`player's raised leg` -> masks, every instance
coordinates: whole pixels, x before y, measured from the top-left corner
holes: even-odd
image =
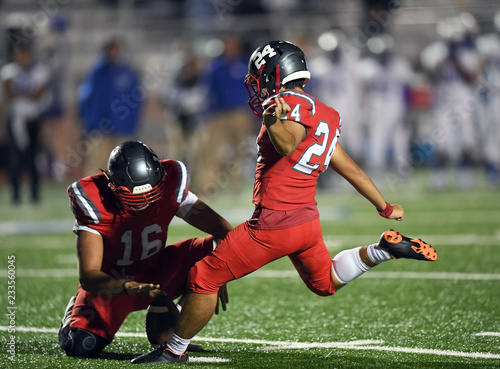
[[[336,290],[353,280],[380,263],[393,259],[403,258],[428,261],[435,261],[437,258],[437,253],[431,246],[420,239],[414,239],[404,236],[393,230],[388,230],[383,233],[378,243],[366,246],[342,251],[333,258],[332,263],[332,277]]]

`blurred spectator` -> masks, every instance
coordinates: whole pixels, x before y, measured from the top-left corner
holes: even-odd
[[[200,191],[208,195],[214,194],[223,188],[238,192],[242,187],[245,164],[246,144],[253,129],[259,128],[252,116],[248,112],[247,102],[248,96],[243,81],[247,71],[247,60],[243,53],[243,43],[238,37],[231,35],[224,38],[224,51],[222,55],[214,59],[208,69],[205,81],[208,95],[207,118],[207,125],[201,128],[204,130],[201,155],[198,159],[198,167],[194,176],[195,186]]]
[[[500,123],[499,119],[500,115],[500,11],[494,17],[494,32],[478,37],[477,44],[478,49],[484,61],[483,66],[482,73],[481,94],[483,97],[481,108],[482,108],[481,134],[484,159],[486,161],[488,180],[491,187],[496,188],[500,188]]]
[[[68,19],[62,16],[58,16],[51,19],[49,32],[42,38],[40,47],[41,53],[41,58],[50,71],[50,77],[47,88],[50,93],[50,104],[44,112],[43,116],[44,122],[42,126],[42,143],[47,157],[48,175],[52,178],[54,175],[58,181],[63,180],[66,174],[67,168],[65,161],[65,151],[68,140],[68,129],[67,110],[69,103],[69,96],[68,83],[69,77],[68,72],[71,55],[71,47],[67,35]]]
[[[408,61],[395,53],[394,39],[389,34],[383,34],[368,40],[367,45],[369,55],[362,60],[359,66],[364,86],[363,104],[365,108],[365,116],[368,135],[368,144],[367,167],[376,181],[382,179],[390,161],[401,179],[406,180],[406,171],[409,160],[410,146],[410,128],[406,119],[407,107],[407,92],[413,76],[412,70]],[[389,156],[392,160],[388,161]]]
[[[79,89],[80,114],[85,130],[83,139],[87,139],[91,142],[91,146],[84,170],[84,175],[90,175],[100,168],[106,168],[108,153],[121,142],[135,138],[138,129],[141,109],[146,95],[139,84],[138,76],[134,69],[122,58],[122,44],[120,40],[114,38],[104,44],[103,55],[95,64]]]
[[[447,186],[449,178],[448,169],[459,166],[458,177],[455,182],[462,188],[472,187],[474,181],[470,168],[477,154],[478,142],[476,134],[477,128],[474,112],[478,104],[475,94],[477,79],[480,74],[480,59],[475,44],[475,32],[469,32],[464,25],[464,21],[471,23],[475,22],[470,14],[467,16],[463,14],[459,17],[451,17],[438,22],[437,31],[441,39],[424,49],[422,55],[422,63],[429,70],[434,86],[435,95],[433,139],[436,147],[436,155],[433,175],[431,183],[435,190],[440,190]]]
[[[8,165],[9,177],[12,193],[11,199],[13,204],[19,204],[21,200],[20,193],[22,174],[26,168],[30,176],[31,184],[31,199],[33,203],[38,203],[40,199],[40,190],[39,175],[36,161],[37,157],[41,116],[46,104],[47,98],[46,90],[49,77],[49,72],[47,68],[35,62],[31,48],[21,44],[14,49],[14,61],[4,66],[0,73],[4,89],[4,95],[7,100],[9,160]]]
[[[319,56],[312,58],[308,65],[311,71],[312,78],[308,86],[318,98],[330,105],[339,112],[342,120],[342,128],[341,143],[348,154],[359,164],[363,164],[363,149],[365,145],[363,128],[361,124],[360,105],[361,88],[359,80],[356,75],[356,65],[358,61],[354,55],[346,54],[342,47],[346,37],[340,29],[323,33],[319,38],[318,42],[322,52]]]
[[[176,137],[175,144],[179,152],[178,156],[189,167],[195,167],[196,161],[199,154],[197,151],[199,145],[194,142],[196,138],[195,133],[199,127],[201,122],[203,113],[206,108],[206,103],[207,95],[205,85],[203,84],[202,65],[201,59],[195,56],[189,56],[177,73],[172,85],[168,90],[163,97],[165,103],[174,116],[180,128],[180,137]]]
[[[400,1],[386,0],[363,0],[364,12],[364,31],[371,36],[374,37],[380,34],[389,33],[394,16],[400,6],[402,5]]]

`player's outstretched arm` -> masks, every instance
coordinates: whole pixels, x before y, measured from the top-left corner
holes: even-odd
[[[386,202],[378,189],[370,178],[345,152],[340,144],[338,144],[331,159],[329,166],[343,177],[362,195],[373,204],[382,216],[390,219],[394,219],[399,221],[403,220],[404,210],[401,205],[396,204],[390,205]]]
[[[81,230],[77,234],[77,249],[78,265],[79,281],[83,289],[89,292],[96,293],[107,291],[116,295],[128,294],[154,297],[162,292],[159,285],[147,283],[141,283],[124,279],[117,279],[101,271],[103,256],[103,241],[100,235]]]

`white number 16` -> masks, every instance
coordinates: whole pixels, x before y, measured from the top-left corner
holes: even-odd
[[[150,234],[161,234],[162,230],[160,225],[156,224],[152,224],[144,228],[141,234],[141,241],[142,251],[141,255],[140,260],[143,260],[157,253],[161,250],[162,246],[162,242],[160,239],[156,239],[150,240],[149,237]],[[132,230],[126,230],[121,237],[121,241],[124,245],[124,250],[123,257],[117,261],[117,265],[121,266],[125,266],[133,264],[133,260],[131,260],[132,248]]]

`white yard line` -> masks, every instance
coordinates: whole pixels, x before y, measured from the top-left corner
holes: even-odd
[[[466,245],[483,246],[500,246],[500,235],[499,233],[492,235],[481,235],[470,233],[466,234],[455,234],[451,235],[439,234],[420,235],[404,234],[409,237],[417,237],[422,239],[431,244],[437,248],[444,246],[462,246]],[[378,241],[378,235],[373,235],[358,234],[356,235],[330,235],[323,237],[328,248],[338,248],[350,246],[356,246],[367,245]]]
[[[7,235],[30,234],[49,233],[53,233],[72,232],[72,228],[75,220],[67,219],[59,219],[57,220],[29,221],[20,221],[4,222],[0,222],[0,235]]]
[[[480,235],[471,233],[465,234],[443,235],[445,234],[423,235],[418,235],[418,237],[428,242],[437,248],[452,246],[454,247],[459,246],[474,245],[474,247],[483,246],[500,246],[500,232],[493,235]],[[324,240],[328,249],[333,250],[338,250],[344,248],[371,244],[378,241],[380,235],[372,234],[357,234],[355,235],[325,235]],[[74,250],[74,242],[62,243],[58,240],[56,244],[37,245],[37,249],[41,248],[48,249],[61,249]],[[0,236],[5,235],[19,234],[42,233],[42,231],[38,232],[28,232],[11,233],[7,232],[0,226]],[[33,246],[30,242],[23,245],[16,245],[16,248],[32,248]],[[0,249],[11,248],[11,245],[5,242],[0,243]],[[68,234],[72,231],[68,227]],[[408,236],[412,237],[416,235],[409,234]],[[185,238],[190,237],[187,234]]]
[[[480,333],[476,333],[475,336],[479,336],[494,337],[500,337],[500,332],[478,332]]]
[[[500,274],[484,273],[449,273],[415,272],[385,272],[369,271],[361,276],[361,278],[386,279],[427,279],[450,280],[500,280]],[[264,278],[291,278],[298,277],[298,273],[294,270],[263,270],[261,269],[249,275],[249,277]]]
[[[449,350],[423,349],[416,348],[396,347],[374,346],[353,346],[348,348],[354,350],[364,350],[383,351],[398,352],[414,354],[424,354],[442,356],[466,357],[469,358],[496,359],[500,359],[500,354],[495,354],[484,352],[465,352]]]
[[[189,362],[198,363],[222,363],[231,362],[231,360],[230,359],[215,357],[194,357],[190,356],[189,358]]]
[[[425,354],[432,355],[492,359],[500,359],[500,354],[495,354],[484,352],[465,352],[450,350],[425,349],[405,347],[395,347],[381,346],[384,341],[368,340],[363,340],[340,342],[301,342],[260,340],[250,339],[213,338],[205,337],[196,337],[194,341],[210,342],[233,343],[254,344],[266,346],[259,349],[264,350],[280,350],[301,349],[324,348],[334,348],[350,350],[364,350],[383,351],[398,352],[414,354]],[[46,333],[57,333],[59,329],[53,328],[21,327],[16,327],[16,331],[21,332]],[[135,337],[146,338],[145,333],[118,332],[116,336],[127,337]],[[6,326],[0,326],[0,331],[8,331],[10,327]],[[199,358],[201,362],[208,362],[203,358]],[[221,358],[215,358],[211,360],[217,360]]]
[[[16,277],[21,277],[44,278],[54,278],[77,277],[78,275],[76,268],[66,269],[26,269],[16,268]],[[1,268],[0,273],[0,278],[7,278],[7,270]]]

